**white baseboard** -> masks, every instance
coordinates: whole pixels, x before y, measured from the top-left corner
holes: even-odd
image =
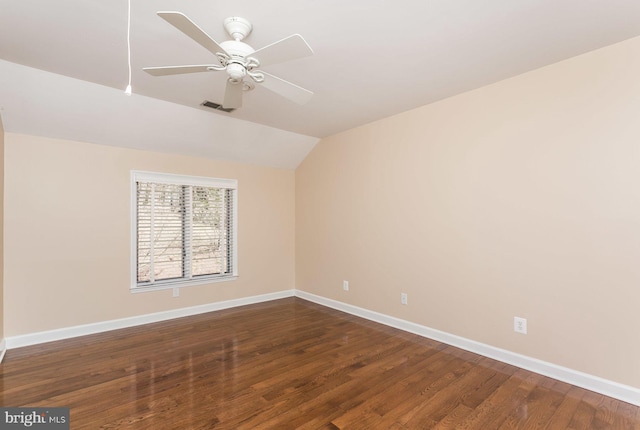
[[[564,367],[485,344],[414,323],[309,293],[296,289],[295,295],[303,299],[357,316],[392,327],[428,338],[475,353],[580,387],[614,398],[636,405],[640,407],[640,389]]]
[[[269,301],[294,296],[294,290],[285,290],[285,291],[207,304],[126,318],[70,327],[10,337],[6,338],[6,348],[10,349],[91,334],[157,322],[188,316],[241,306]]]
[[[546,376],[639,406],[640,406],[640,389],[526,356],[461,337],[404,320],[298,290],[286,290],[284,291],[184,308],[133,317],[16,336],[0,340],[0,363],[7,349],[15,348],[135,326],[225,309],[295,296],[325,306],[392,327],[438,341]]]

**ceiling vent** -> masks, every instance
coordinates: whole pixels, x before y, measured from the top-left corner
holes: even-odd
[[[231,108],[225,108],[221,105],[210,101],[205,100],[201,105],[209,108],[221,111],[228,113],[232,112],[237,109]]]

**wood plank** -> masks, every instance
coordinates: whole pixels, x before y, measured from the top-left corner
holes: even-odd
[[[640,408],[635,406],[430,340],[295,298],[290,298],[8,351],[0,368],[0,404],[4,406],[70,406],[73,429],[290,429],[484,429],[586,429],[590,428],[640,430]]]

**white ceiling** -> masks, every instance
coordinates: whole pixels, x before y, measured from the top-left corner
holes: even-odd
[[[197,155],[294,169],[320,138],[611,44],[640,35],[640,0],[623,0],[233,0],[132,0],[131,35],[134,97],[126,98],[122,93],[127,84],[127,0],[0,0],[0,60],[0,98],[0,105],[5,131],[35,134]],[[253,32],[245,41],[256,49],[295,33],[301,34],[316,52],[314,56],[268,67],[264,70],[315,92],[309,104],[300,107],[260,87],[245,94],[244,107],[228,115],[198,106],[205,99],[221,103],[224,86],[223,73],[205,73],[176,76],[152,77],[140,69],[147,66],[215,63],[213,55],[156,15],[159,10],[177,10],[187,15],[218,42],[228,39],[221,23],[226,16],[241,16],[253,22]]]

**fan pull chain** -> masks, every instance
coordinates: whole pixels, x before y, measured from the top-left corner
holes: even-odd
[[[131,46],[130,39],[131,17],[131,0],[128,0],[128,8],[127,31],[127,48],[128,68],[128,84],[125,90],[125,94],[130,97],[132,93],[131,80],[132,71],[131,64]]]

